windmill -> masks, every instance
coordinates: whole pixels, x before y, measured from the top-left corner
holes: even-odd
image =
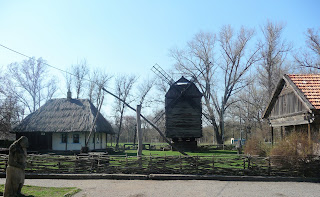
[[[157,63],[151,70],[164,81],[168,83],[170,87],[165,96],[165,109],[163,113],[155,118],[158,118],[154,121],[158,121],[165,113],[166,129],[165,133],[166,137],[171,138],[174,144],[178,147],[185,149],[195,149],[197,146],[196,138],[202,137],[202,109],[201,100],[202,96],[203,96],[194,83],[195,77],[190,80],[187,79],[182,76],[178,81],[174,81]]]

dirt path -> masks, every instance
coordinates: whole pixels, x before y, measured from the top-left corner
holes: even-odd
[[[181,196],[186,197],[204,197],[208,196],[233,197],[235,196],[240,197],[255,196],[253,197],[266,196],[276,196],[283,197],[287,196],[294,197],[306,196],[311,197],[319,196],[320,190],[320,183],[314,183],[282,182],[245,182],[235,181],[191,180],[158,181],[152,180],[83,180],[49,179],[26,179],[25,184],[28,185],[44,186],[59,187],[77,187],[82,189],[83,191],[75,195],[75,197],[102,197],[106,196],[117,197],[173,197]],[[6,179],[0,179],[0,184],[4,184]]]

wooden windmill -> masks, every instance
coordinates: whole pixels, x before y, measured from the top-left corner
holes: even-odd
[[[169,76],[160,66],[156,64],[152,70],[160,77],[170,85],[170,87],[165,96],[165,112],[166,128],[165,133],[166,137],[171,138],[174,144],[178,147],[185,149],[195,149],[197,146],[196,138],[202,137],[202,108],[201,99],[203,95],[198,89],[192,80],[188,80],[182,76],[179,80],[175,82]]]

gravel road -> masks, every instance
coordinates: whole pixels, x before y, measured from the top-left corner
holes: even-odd
[[[258,197],[267,196],[284,197],[288,196],[293,197],[299,197],[303,196],[312,197],[320,196],[320,183],[288,182],[252,182],[230,181],[198,180],[178,180],[166,181],[144,180],[92,180],[78,180],[56,179],[26,179],[25,184],[27,185],[61,187],[77,187],[82,189],[82,191],[74,196],[77,197],[106,197],[108,196],[115,197],[176,197],[180,196],[187,197],[204,197],[208,196],[225,197],[246,197],[251,196]],[[0,179],[0,184],[5,184],[5,179]]]

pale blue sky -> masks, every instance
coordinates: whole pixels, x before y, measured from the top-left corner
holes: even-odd
[[[166,70],[172,68],[173,60],[168,56],[170,48],[177,47],[182,48],[198,31],[210,31],[218,33],[219,29],[224,25],[230,25],[237,29],[242,26],[256,29],[258,39],[260,28],[268,19],[274,22],[282,22],[287,24],[283,36],[297,48],[304,45],[304,34],[308,28],[320,28],[320,1],[314,0],[272,0],[256,1],[250,0],[206,1],[202,0],[194,1],[189,0],[151,1],[134,0],[130,1],[100,1],[96,0],[88,1],[54,0],[50,1],[46,0],[0,0],[0,44],[1,44],[30,56],[43,57],[48,63],[61,69],[65,69],[85,58],[91,69],[100,68],[111,74],[131,73],[139,75],[143,78],[153,76],[153,72],[149,69],[156,63]],[[20,61],[25,58],[0,47],[0,69],[13,62]],[[61,73],[55,71],[51,73],[61,78]],[[65,90],[61,90],[56,96],[61,97]]]
[[[253,28],[259,31],[260,26],[269,19],[276,22],[286,22],[286,27],[284,36],[298,47],[304,44],[304,32],[309,28],[320,28],[320,0],[288,1],[271,0],[265,1],[193,1],[189,0],[171,1],[94,1],[40,0],[36,1],[0,0],[0,43],[14,49],[31,56],[42,57],[49,63],[62,69],[75,63],[85,57],[91,67],[103,67],[109,72],[115,74],[124,72],[138,73],[142,71],[142,75],[152,75],[150,69],[156,62],[165,69],[170,68],[173,63],[168,54],[169,49],[176,46],[183,47],[199,30],[218,32],[221,26],[229,24],[236,28],[242,25]],[[4,49],[0,48],[0,66],[6,65],[12,62],[24,59]]]

